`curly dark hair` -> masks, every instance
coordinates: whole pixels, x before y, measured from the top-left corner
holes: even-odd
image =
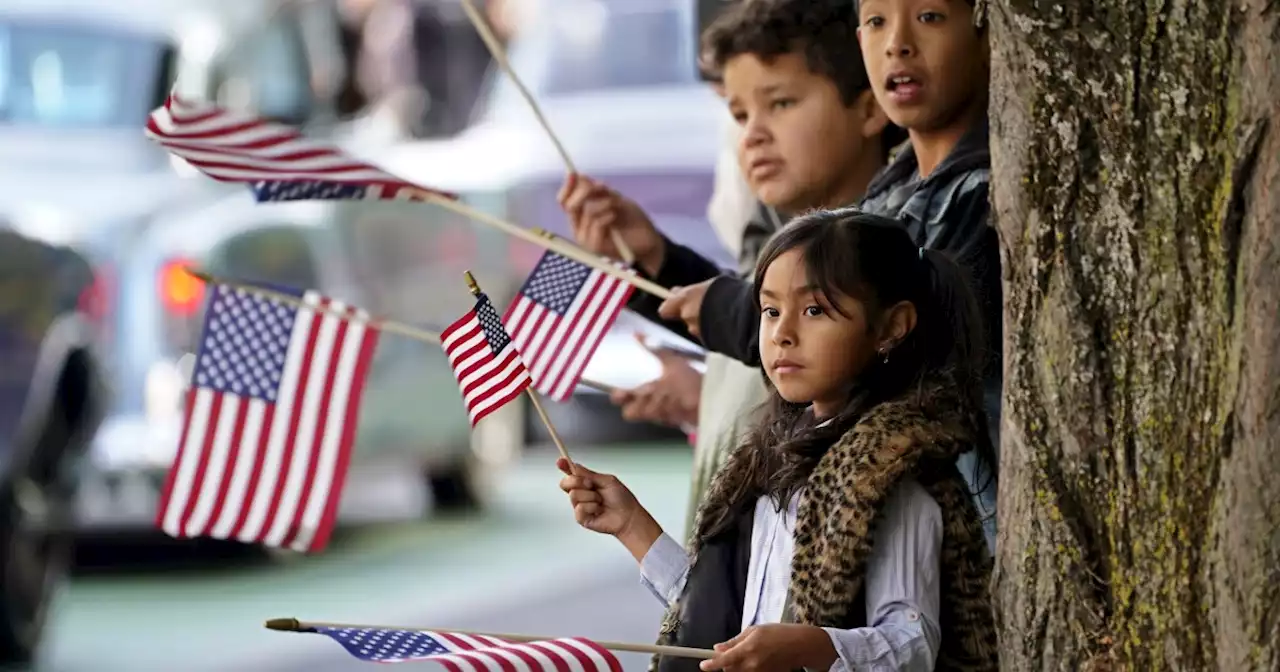
[[[701,36],[700,66],[706,78],[721,82],[723,69],[729,60],[739,55],[752,54],[766,61],[790,53],[802,53],[810,71],[835,83],[844,105],[851,105],[862,92],[870,89],[870,81],[862,58],[857,36],[859,21],[856,2],[852,0],[736,0],[709,25]],[[881,145],[885,154],[906,139],[906,131],[890,123],[881,134]]]
[[[767,60],[789,53],[802,52],[810,71],[833,80],[846,104],[851,104],[870,84],[861,55],[857,37],[858,17],[854,0],[737,0],[720,14],[704,31],[701,40],[701,66],[710,77],[718,79],[727,60],[748,53]]]

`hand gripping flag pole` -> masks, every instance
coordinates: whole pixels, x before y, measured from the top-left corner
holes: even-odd
[[[526,101],[537,120],[544,130],[560,155],[569,173],[576,174],[577,169],[563,144],[553,130],[533,96],[515,72],[500,42],[489,26],[485,18],[471,0],[463,0],[462,4],[465,12],[499,67],[503,70]],[[630,267],[635,261],[635,255],[616,229],[610,228],[611,239],[625,263]]]

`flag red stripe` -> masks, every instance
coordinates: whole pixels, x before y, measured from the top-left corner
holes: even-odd
[[[229,488],[234,476],[234,467],[237,463],[247,417],[250,411],[250,400],[244,399],[238,405],[237,416],[224,468],[216,492],[213,509],[203,529],[197,533],[204,536],[216,525],[222,513]]]
[[[209,461],[217,435],[217,430],[223,402],[223,393],[214,393],[211,407],[208,414],[207,427],[203,440],[197,468],[180,521],[179,528],[181,536],[193,536],[187,532],[187,526],[200,496],[200,487],[204,480]]]
[[[280,546],[291,547],[303,523],[304,514],[308,506],[316,477],[325,434],[326,424],[345,339],[349,325],[348,319],[353,315],[352,309],[348,307],[341,312],[344,319],[339,320],[330,355],[327,370],[324,374],[323,394],[317,416],[318,426],[312,437],[312,443],[307,451],[305,475],[295,508],[292,522]]]
[[[558,373],[554,374],[553,379],[545,386],[548,391],[558,390],[565,379],[575,377],[572,367],[573,360],[581,349],[584,341],[589,335],[591,326],[599,319],[600,313],[593,309],[602,286],[606,284],[601,277],[593,273],[588,283],[587,295],[580,308],[570,319],[565,332],[571,335],[568,346],[559,350],[554,358],[562,363]],[[587,326],[581,326],[585,317]]]
[[[191,429],[191,419],[194,411],[197,389],[193,386],[187,389],[183,416],[184,420],[174,461],[167,475],[155,519],[156,528],[162,528],[165,517],[169,508],[176,478],[185,452],[188,448],[186,444]]]
[[[569,672],[573,669],[560,651],[558,646],[553,646],[552,642],[531,642],[529,646],[538,650],[552,660],[556,668],[557,672]],[[594,666],[585,663],[583,667],[586,672],[590,672]]]
[[[355,383],[348,400],[339,455],[334,474],[334,480],[330,489],[319,528],[314,536],[308,552],[319,552],[326,547],[337,520],[337,513],[355,440],[357,424],[364,386]],[[366,379],[378,341],[379,331],[366,327],[352,380],[361,381]]]
[[[324,314],[317,312],[310,324],[298,382],[295,388],[297,394],[291,410],[287,437],[297,437],[310,376],[312,372],[312,363]],[[293,461],[293,452],[299,448],[293,440],[285,442],[280,463],[282,471],[276,481],[274,490],[264,523],[259,532],[258,538],[259,542],[269,536],[279,509]],[[320,308],[326,307],[330,302],[326,297],[317,302]]]
[[[292,173],[314,175],[318,178],[332,177],[342,173],[362,171],[368,170],[368,166],[357,163],[351,162],[330,166],[298,168],[285,163],[281,166],[262,165],[262,163],[229,161],[214,161],[186,156],[186,160],[194,167],[211,170],[231,170],[258,171],[264,174],[264,179],[270,179],[270,175],[278,173],[287,174]]]
[[[501,656],[493,655],[483,650],[476,650],[474,646],[462,638],[451,633],[439,633],[440,637],[453,646],[465,650],[456,651],[453,655],[460,657],[483,669],[488,669],[487,661],[491,661],[498,665],[505,672],[517,672],[515,666],[508,660]]]
[[[509,392],[497,398],[497,401],[478,413],[473,421],[473,425],[492,413],[501,408],[525,391],[528,385],[521,385],[514,388]],[[469,405],[469,412],[471,406],[478,406],[482,403],[490,402],[500,391],[504,390],[518,378],[527,375],[527,371],[521,367],[514,370],[498,384],[491,387],[492,393],[476,400],[473,404]],[[516,353],[512,352],[508,359],[516,357]]]
[[[256,500],[260,478],[270,443],[271,432],[277,409],[276,404],[269,404],[262,427],[259,433],[257,449],[255,454],[253,467],[250,471],[249,480],[245,489],[239,513],[230,533],[231,538],[238,538],[243,532],[254,501]]]
[[[208,104],[195,105],[172,97],[164,108],[153,111],[147,123],[147,133],[173,154],[182,158],[209,177],[222,182],[251,183],[277,180],[319,182],[340,182],[384,189],[379,197],[386,200],[410,198],[420,200],[427,195],[456,200],[458,195],[411,184],[354,157],[334,146],[309,140],[295,129],[258,118],[232,113]],[[331,159],[332,165],[308,166],[304,162]],[[279,149],[273,153],[264,150]]]
[[[526,333],[530,335],[528,339],[524,339],[528,349],[522,349],[526,363],[531,368],[531,375],[537,367],[537,363],[544,352],[550,349],[557,333],[555,325],[556,316],[533,301],[520,294],[518,301],[524,304],[522,313],[510,328],[513,338],[517,334]],[[542,334],[544,338],[538,339],[537,334]],[[552,321],[552,325],[545,325],[547,321]]]
[[[611,277],[600,275],[602,288],[598,302],[591,305],[591,318],[586,328],[573,332],[580,334],[571,354],[565,356],[567,365],[562,371],[566,373],[573,372],[573,377],[561,376],[557,383],[557,387],[549,391],[549,395],[558,400],[564,400],[569,397],[598,346],[612,325],[630,293],[631,287]],[[621,288],[625,296],[619,301],[617,297]]]
[[[573,640],[593,650],[605,660],[609,666],[611,672],[622,672],[621,663],[614,654],[596,642],[587,638],[575,637]]]

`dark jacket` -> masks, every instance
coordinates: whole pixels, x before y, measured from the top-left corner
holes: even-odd
[[[992,671],[998,668],[997,636],[989,587],[992,564],[977,511],[956,465],[956,458],[982,439],[976,413],[953,380],[938,377],[899,397],[874,406],[819,459],[801,496],[795,530],[795,550],[784,622],[849,629],[866,626],[863,585],[877,514],[891,493],[906,479],[916,479],[937,503],[943,515],[940,621],[943,636],[935,669],[951,671]],[[717,475],[699,507],[690,548],[691,568],[681,597],[669,608],[658,639],[660,644],[707,648],[739,634],[750,552],[754,501],[744,451],[761,449],[750,445],[737,449]],[[650,668],[656,672],[696,672],[696,659],[657,656]]]
[[[976,291],[983,305],[990,335],[991,374],[998,375],[1002,313],[998,236],[988,224],[988,190],[990,158],[988,144],[988,127],[985,120],[963,137],[949,156],[927,178],[919,179],[917,158],[908,144],[871,183],[861,205],[865,211],[901,219],[919,245],[948,252],[973,272]],[[749,365],[760,365],[758,344],[759,312],[750,279],[724,276],[711,283],[703,302],[700,319],[701,340],[707,349],[730,356]]]
[[[666,254],[657,276],[648,278],[664,287],[691,286],[720,276],[745,278],[749,284],[758,254],[769,238],[784,224],[784,220],[772,209],[758,203],[756,215],[744,230],[737,274],[722,269],[717,265],[691,249],[665,238]],[[658,308],[663,301],[645,292],[633,292],[628,308],[652,321],[660,323],[682,336],[698,342],[680,321],[664,321],[658,315]],[[753,296],[751,309],[755,309]]]

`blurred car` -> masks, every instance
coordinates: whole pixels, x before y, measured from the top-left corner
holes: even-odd
[[[76,473],[107,403],[98,357],[92,341],[92,322],[99,315],[88,261],[66,247],[50,245],[38,236],[16,231],[0,217],[0,385],[0,665],[31,663],[42,636],[48,608],[68,569],[71,519],[76,488]]]
[[[145,0],[10,0],[0,5],[0,212],[21,229],[73,248],[88,259],[102,313],[93,330],[114,399],[90,448],[74,511],[79,534],[110,538],[129,532],[152,533],[154,512],[164,476],[176,453],[181,403],[202,316],[203,287],[182,270],[188,263],[248,279],[290,281],[360,302],[354,281],[344,288],[343,253],[313,215],[315,203],[254,207],[246,190],[204,179],[142,135],[145,118],[171,91],[303,127],[311,136],[353,138],[332,111],[343,67],[335,62],[333,2],[178,0],[156,3]],[[436,504],[470,506],[481,500],[460,400],[453,415],[446,401],[420,396],[404,383],[415,371],[396,356],[397,348],[416,356],[415,346],[384,338],[361,417],[361,430],[339,516],[340,523],[421,513]],[[442,419],[434,435],[400,421],[434,415]],[[457,395],[453,381],[433,393]]]
[[[543,0],[530,8],[509,50],[513,68],[528,87],[579,171],[601,179],[640,203],[664,233],[728,267],[734,263],[706,221],[706,208],[712,192],[714,166],[726,113],[724,104],[700,78],[696,65],[697,8],[687,0]],[[452,139],[416,141],[390,148],[376,159],[392,171],[418,183],[462,193],[470,205],[519,224],[569,235],[566,219],[555,199],[567,169],[535,116],[505,73],[493,70],[487,94],[471,127]],[[609,333],[586,372],[587,378],[629,387],[657,377],[661,365],[632,338],[636,320],[625,319]],[[580,385],[572,403],[551,408],[561,430],[593,439],[642,436],[653,428],[623,423],[617,411],[594,389]],[[482,229],[469,234],[486,259],[499,259],[505,264],[480,276],[496,302],[510,300],[542,251],[534,246]],[[405,211],[406,225],[373,233],[391,240],[408,240],[449,215]],[[420,261],[406,260],[404,267],[379,269],[382,274],[415,273]],[[538,436],[540,427],[530,422],[528,430]],[[671,432],[657,431],[652,436],[671,436]]]

